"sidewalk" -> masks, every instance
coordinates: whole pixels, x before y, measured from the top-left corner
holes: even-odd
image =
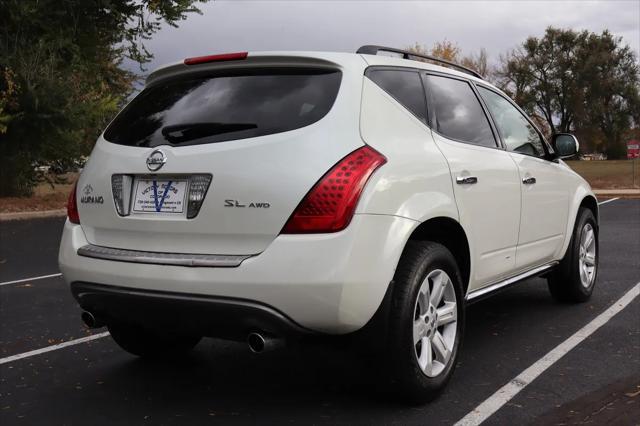
[[[614,197],[635,198],[640,198],[640,189],[592,189],[597,197]]]
[[[58,209],[54,210],[29,211],[17,212],[0,213],[0,222],[6,221],[17,220],[21,220],[41,218],[52,217],[60,217],[65,216],[67,212],[66,209]]]

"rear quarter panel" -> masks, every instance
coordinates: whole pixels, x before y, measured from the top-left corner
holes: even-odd
[[[458,220],[458,216],[448,164],[436,145],[429,128],[369,79],[364,76],[360,128],[362,138],[366,143],[386,156],[388,161],[372,177],[363,194],[356,213],[378,214],[399,216],[422,222],[435,217],[446,217]]]

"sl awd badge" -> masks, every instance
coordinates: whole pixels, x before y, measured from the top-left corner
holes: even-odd
[[[270,203],[266,202],[251,202],[247,205],[248,204],[244,204],[237,200],[231,199],[225,199],[225,207],[244,208],[259,208],[266,209],[270,208]]]

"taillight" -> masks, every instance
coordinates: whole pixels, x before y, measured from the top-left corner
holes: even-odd
[[[238,52],[236,53],[231,53],[212,55],[203,56],[187,58],[183,61],[185,65],[193,65],[212,62],[218,62],[227,61],[247,59],[248,52]]]
[[[283,228],[282,233],[288,234],[309,233],[327,233],[339,231],[347,227],[352,218],[361,193],[368,179],[375,170],[386,162],[386,158],[369,146],[364,146],[347,155],[323,176],[308,193],[293,213]]]
[[[69,221],[76,224],[80,224],[80,220],[77,205],[77,199],[76,195],[77,185],[77,181],[73,186],[68,198],[67,207],[67,214]]]

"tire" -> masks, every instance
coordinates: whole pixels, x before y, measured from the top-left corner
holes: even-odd
[[[413,403],[424,403],[437,397],[443,390],[453,373],[464,332],[464,318],[465,310],[461,275],[455,259],[449,250],[438,243],[410,241],[404,251],[394,277],[394,288],[389,319],[388,354],[391,384],[405,399]],[[440,300],[433,290],[433,286],[443,282]],[[438,320],[450,321],[438,327]],[[443,355],[446,351],[450,356]],[[449,312],[446,317],[442,314]],[[443,344],[447,351],[443,350]]]
[[[597,278],[599,254],[598,229],[595,218],[591,210],[580,207],[569,246],[565,255],[559,266],[548,276],[548,287],[553,298],[560,302],[569,303],[577,303],[586,302],[592,295]],[[593,243],[588,244],[591,238]]]
[[[194,348],[201,339],[200,336],[181,335],[173,334],[167,334],[133,325],[119,324],[109,324],[108,329],[114,341],[124,350],[134,355],[145,358],[172,358],[184,355]]]

